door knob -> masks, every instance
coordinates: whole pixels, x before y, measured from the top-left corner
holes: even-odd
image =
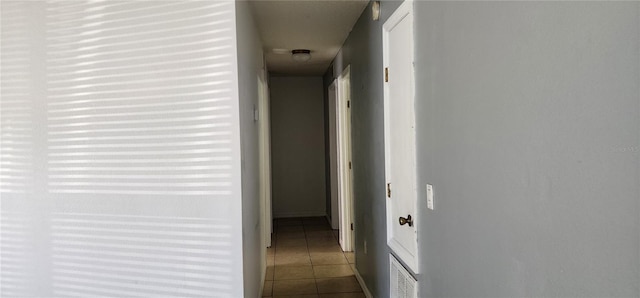
[[[411,215],[409,215],[405,218],[403,217],[399,217],[399,224],[402,225],[408,224],[410,227],[414,224],[413,223]]]

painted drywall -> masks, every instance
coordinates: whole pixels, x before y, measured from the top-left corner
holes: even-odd
[[[259,91],[258,78],[264,68],[262,45],[255,26],[253,16],[247,1],[236,1],[236,28],[238,60],[238,76],[242,169],[242,222],[244,297],[260,297],[265,274],[264,268],[261,264],[266,265],[266,248],[262,240],[262,228],[264,212],[261,208],[261,197],[259,193],[260,174],[259,165],[259,136],[258,123],[253,112],[257,112]]]
[[[640,149],[640,4],[592,2],[549,3],[415,2],[416,44],[416,106],[419,185],[434,184],[435,211],[427,211],[423,186],[418,204],[420,257],[422,274],[418,275],[420,297],[638,297],[640,293]],[[349,63],[352,68],[354,175],[356,218],[356,266],[375,297],[388,297],[388,260],[385,230],[382,102],[381,25],[399,3],[382,1],[382,20],[374,23],[366,13],[360,18],[335,61],[333,73],[325,74],[325,86]],[[364,253],[364,240],[368,243],[368,253]]]
[[[333,63],[332,68],[324,75],[324,85],[327,89],[332,81],[339,76],[347,66],[351,65],[352,150],[354,201],[354,226],[356,267],[374,297],[387,297],[389,293],[389,251],[386,243],[384,169],[384,158],[382,76],[382,24],[402,2],[381,2],[381,17],[379,21],[372,21],[370,14],[371,4],[365,9]],[[365,241],[367,246],[365,254]]]
[[[426,274],[421,277],[420,290],[427,296],[558,297],[640,297],[640,149],[640,3],[571,2],[572,3],[416,3],[416,27],[429,29],[416,31],[416,90],[418,122],[419,182],[434,184],[436,211],[422,213],[423,222],[420,232],[422,259]],[[424,199],[418,207],[425,210]]]
[[[273,217],[320,216],[326,216],[325,169],[325,158],[323,96],[323,85],[321,77],[297,77],[271,76],[270,81],[272,154]]]
[[[242,236],[241,164],[235,31],[234,1],[184,2],[130,2],[114,5],[110,2],[42,1],[1,1],[1,58],[2,93],[0,97],[1,123],[0,238],[0,297],[64,297],[68,296],[157,297],[164,296],[243,297]]]

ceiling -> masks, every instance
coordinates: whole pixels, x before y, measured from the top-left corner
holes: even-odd
[[[314,0],[280,1],[270,0],[257,0],[250,1],[258,29],[263,42],[267,66],[270,72],[276,74],[305,75],[323,75],[341,47],[359,16],[367,5],[368,0],[344,0],[336,1]],[[307,62],[296,62],[292,60],[290,52],[294,49],[311,49],[311,60]]]

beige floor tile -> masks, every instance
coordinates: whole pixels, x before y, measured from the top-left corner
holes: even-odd
[[[276,256],[284,255],[289,254],[308,254],[309,252],[306,245],[302,246],[286,246],[278,247],[276,251]]]
[[[285,226],[299,226],[303,225],[303,224],[302,220],[298,219],[279,219],[281,220],[276,220],[275,225],[276,226],[280,227]]]
[[[273,283],[273,296],[282,295],[288,295],[311,294],[317,294],[316,284],[314,279],[301,279],[297,280],[275,280]]]
[[[346,252],[344,253],[346,258],[347,258],[347,260],[350,264],[354,264],[355,262],[355,256],[354,252]]]
[[[271,245],[273,246],[267,248],[267,256],[273,256],[275,253],[275,245]]]
[[[357,292],[359,293],[336,293],[320,294],[319,298],[366,298],[365,294],[361,292]]]
[[[305,231],[307,238],[321,238],[332,239],[333,241],[337,241],[332,231],[330,230],[311,230],[306,232]]]
[[[300,279],[312,279],[315,277],[313,267],[308,265],[303,266],[276,266],[275,269],[274,280]]]
[[[274,266],[267,266],[266,271],[266,273],[265,280],[269,281],[274,279]]]
[[[275,264],[276,266],[299,265],[311,265],[311,262],[309,254],[286,254],[278,255],[278,253],[275,257]]]
[[[280,239],[280,237],[277,241],[276,248],[279,249],[286,246],[288,247],[295,246],[307,246],[307,242],[305,238],[290,238]]]
[[[263,297],[268,297],[272,295],[273,281],[265,281],[263,291]]]
[[[273,256],[267,256],[267,266],[274,266],[275,264],[275,255],[271,255]]]
[[[328,252],[326,253],[310,253],[311,261],[313,265],[321,265],[342,264],[348,264],[348,263],[342,252]],[[276,265],[277,263],[277,257],[276,259]]]
[[[293,232],[281,232],[277,234],[276,234],[275,238],[278,240],[291,239],[305,239],[306,237],[306,233],[303,231],[295,231]]]
[[[319,245],[315,244],[317,245],[310,245],[309,244],[308,249],[310,253],[342,253],[342,250],[338,244],[323,245]]]
[[[325,231],[309,231],[311,232],[306,232],[306,237],[308,240],[310,239],[317,242],[321,241],[325,242],[334,243],[339,243],[339,238],[337,238],[332,235],[331,235]]]
[[[349,265],[319,265],[317,266],[313,266],[313,269],[315,278],[324,278],[343,277],[354,276],[354,273]]]
[[[303,225],[304,224],[328,224],[327,218],[325,217],[305,217],[307,218],[302,218]]]
[[[307,246],[311,247],[324,248],[335,248],[340,249],[340,245],[337,240],[333,240],[329,238],[308,238],[307,241]]]
[[[303,226],[295,226],[291,225],[293,226],[278,226],[276,229],[276,233],[297,232],[303,232],[304,230]]]
[[[271,298],[319,298],[318,294],[305,294],[303,295],[293,295],[275,296]]]
[[[308,249],[310,254],[332,253],[342,253],[342,250],[338,247],[339,248],[331,247],[327,247],[329,246],[325,247],[311,247]]]
[[[318,293],[333,293],[356,292],[361,292],[362,290],[360,286],[355,277],[351,276],[351,277],[334,278],[322,279],[316,279]]]
[[[322,240],[332,242],[339,242],[339,238],[334,236],[332,233],[333,232],[320,230],[318,231],[309,231],[305,232],[306,236],[307,239]]]
[[[305,232],[318,231],[332,231],[330,226],[328,225],[305,225],[304,228]]]

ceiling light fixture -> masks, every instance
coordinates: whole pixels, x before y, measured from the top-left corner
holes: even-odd
[[[371,8],[372,10],[372,20],[376,21],[379,19],[380,13],[380,1],[374,1],[372,4]]]
[[[299,62],[306,62],[310,60],[311,59],[310,50],[306,49],[296,49],[291,51],[293,60]]]

